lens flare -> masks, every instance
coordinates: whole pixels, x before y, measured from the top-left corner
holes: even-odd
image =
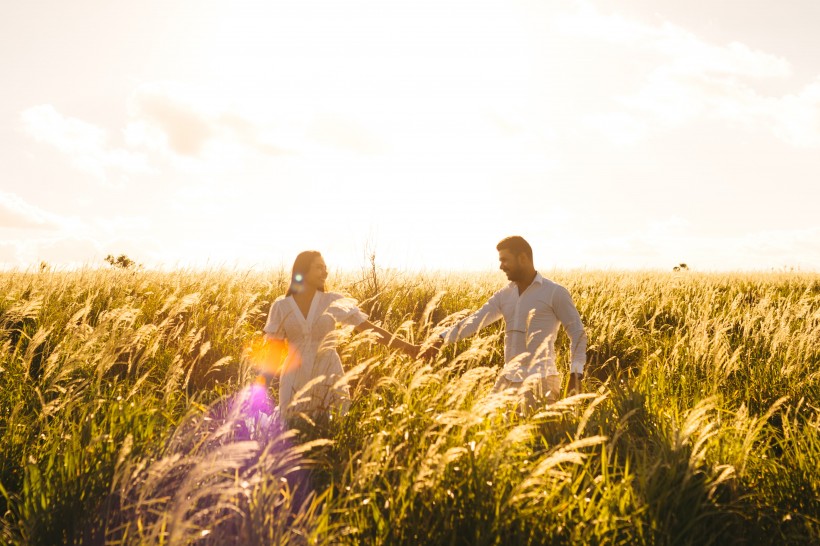
[[[287,425],[281,417],[274,401],[270,396],[267,386],[254,382],[237,392],[230,401],[230,413],[228,417],[235,441],[254,440],[263,445],[272,444],[280,448],[286,448],[290,445],[286,433],[288,429]]]
[[[248,358],[251,363],[258,373],[271,376],[276,376],[280,374],[282,370],[282,366],[288,354],[288,347],[286,341],[270,338],[263,335],[257,337],[251,341],[247,351]]]
[[[270,338],[263,335],[253,339],[246,350],[247,358],[259,375],[268,377],[268,384],[272,378],[299,367],[301,360],[301,356],[297,350],[289,347],[286,341]]]
[[[268,389],[266,384],[260,384],[256,381],[245,388],[244,392],[240,393],[240,398],[243,402],[242,408],[247,417],[256,416],[261,412],[270,415],[273,411],[273,404],[268,393]]]

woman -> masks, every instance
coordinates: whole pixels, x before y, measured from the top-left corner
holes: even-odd
[[[305,251],[298,255],[293,265],[290,288],[285,296],[277,299],[271,306],[264,330],[267,342],[274,347],[273,361],[277,364],[281,363],[279,408],[281,415],[287,417],[301,412],[315,417],[334,409],[346,414],[349,404],[348,386],[334,387],[344,373],[339,356],[335,349],[337,339],[336,324],[340,323],[353,326],[359,332],[371,330],[376,333],[376,341],[391,348],[398,348],[413,357],[417,356],[419,347],[396,338],[390,333],[368,321],[366,314],[359,310],[354,300],[337,293],[325,292],[324,284],[327,277],[327,267],[320,253],[316,251]]]

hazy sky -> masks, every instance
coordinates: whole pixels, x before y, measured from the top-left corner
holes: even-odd
[[[5,3],[0,25],[0,262],[4,266],[100,264],[107,254],[125,254],[146,265],[289,265],[299,249],[320,249],[331,267],[359,267],[369,247],[382,265],[406,268],[495,268],[497,240],[518,233],[531,240],[539,268],[669,268],[682,261],[699,270],[794,268],[820,270],[820,3],[815,0],[535,0],[291,1],[257,0],[28,0]]]

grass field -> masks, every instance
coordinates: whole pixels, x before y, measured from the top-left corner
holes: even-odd
[[[271,301],[287,289],[285,273],[165,272],[113,270],[0,274],[0,544],[484,544],[820,544],[820,276],[809,274],[747,274],[547,272],[571,291],[590,337],[585,392],[523,419],[508,411],[503,400],[487,396],[502,362],[500,328],[494,327],[443,352],[435,362],[419,362],[367,342],[367,335],[347,335],[339,347],[353,393],[352,411],[344,418],[288,430],[246,411],[254,374],[249,349],[258,337]],[[329,287],[357,298],[373,320],[418,342],[481,303],[502,285],[503,275],[408,274],[367,271],[330,278]],[[559,336],[559,366],[567,367],[566,335]]]

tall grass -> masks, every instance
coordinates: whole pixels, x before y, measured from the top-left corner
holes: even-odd
[[[286,290],[285,273],[102,271],[0,273],[0,544],[817,544],[820,537],[820,276],[805,274],[714,274],[638,272],[551,272],[548,276],[568,287],[583,318],[590,342],[585,394],[565,399],[530,416],[518,416],[513,401],[488,394],[503,360],[500,327],[492,327],[444,352],[433,362],[415,361],[370,342],[367,334],[343,334],[340,350],[354,398],[350,413],[323,423],[302,423],[289,430],[267,415],[247,411],[255,404],[249,348],[260,333],[270,302]],[[357,298],[373,320],[419,343],[481,303],[503,284],[500,275],[386,274],[372,270],[363,275],[338,275],[328,284]],[[557,346],[566,369],[568,339],[561,333]]]

